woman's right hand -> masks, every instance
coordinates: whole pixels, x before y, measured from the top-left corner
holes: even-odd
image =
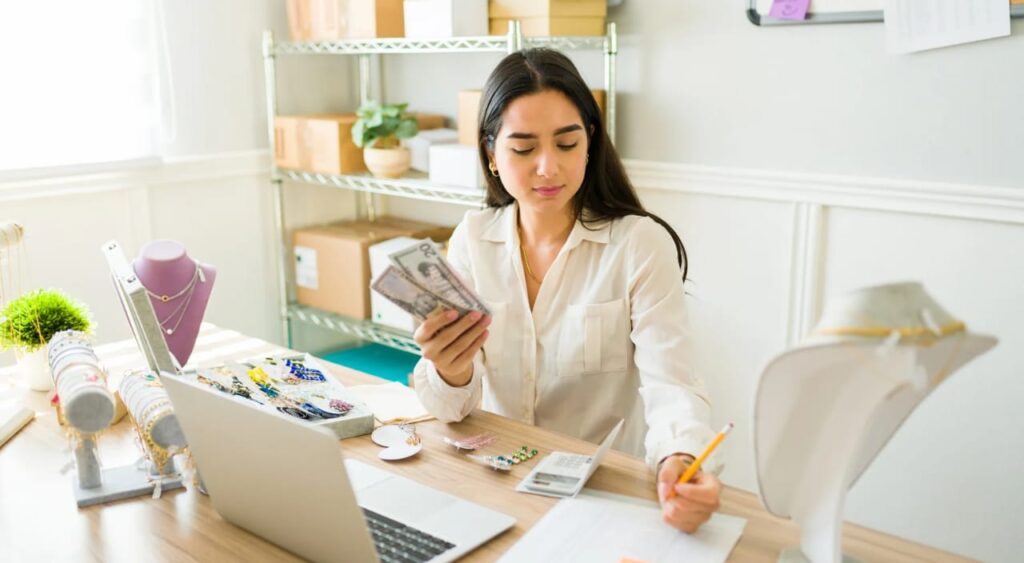
[[[459,318],[456,310],[437,311],[427,318],[415,331],[414,340],[420,346],[423,357],[431,361],[440,376],[451,386],[464,386],[471,380],[473,373],[473,359],[486,340],[489,333],[487,329],[492,319],[478,311],[473,311]]]

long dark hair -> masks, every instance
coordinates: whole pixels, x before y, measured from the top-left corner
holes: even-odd
[[[478,123],[479,153],[486,180],[486,205],[495,208],[505,207],[515,201],[504,187],[500,179],[488,172],[489,152],[493,152],[495,140],[502,123],[503,112],[511,102],[522,96],[549,90],[561,92],[571,100],[581,115],[589,141],[587,165],[582,185],[572,200],[573,211],[576,219],[583,221],[585,227],[617,218],[633,215],[650,217],[666,229],[675,243],[678,261],[685,281],[688,269],[685,247],[675,230],[661,218],[645,210],[627,176],[618,154],[608,139],[603,119],[593,95],[571,61],[560,52],[545,48],[535,48],[512,53],[502,60],[487,79],[482,95]]]

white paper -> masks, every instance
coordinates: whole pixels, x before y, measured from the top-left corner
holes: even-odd
[[[1008,0],[886,0],[884,5],[887,46],[889,51],[895,53],[907,53],[1010,35],[1010,16]]]
[[[720,562],[725,561],[739,539],[746,524],[746,519],[717,513],[694,534],[685,534],[662,522],[660,506],[654,502],[609,493],[587,490],[575,498],[562,500],[540,520],[499,561],[503,563],[580,561],[617,563],[626,557],[651,563],[684,561],[688,563]]]
[[[392,382],[385,384],[372,384],[347,387],[347,390],[357,397],[365,404],[378,420],[385,423],[397,421],[404,421],[420,419],[430,415],[419,400],[414,390],[399,383]]]
[[[297,286],[313,290],[319,289],[318,282],[317,255],[316,250],[312,248],[298,245],[294,247],[296,282]]]

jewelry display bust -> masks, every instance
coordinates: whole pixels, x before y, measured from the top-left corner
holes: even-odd
[[[169,240],[157,240],[146,244],[133,263],[134,270],[149,296],[169,349],[181,366],[185,365],[193,350],[216,276],[216,269],[207,264],[202,264],[188,256],[182,243]]]

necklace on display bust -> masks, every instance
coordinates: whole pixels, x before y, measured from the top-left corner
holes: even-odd
[[[192,277],[183,289],[173,295],[158,294],[146,288],[147,294],[152,298],[157,299],[164,303],[175,300],[192,291],[196,285],[197,281],[205,283],[205,275],[202,270],[199,263],[195,260],[195,269]]]
[[[186,314],[197,284],[206,282],[205,275],[202,270],[198,261],[195,261],[195,270],[192,277],[184,288],[172,295],[158,294],[146,287],[146,292],[151,298],[166,303],[184,297],[181,303],[163,319],[157,319],[163,331],[168,335],[173,335],[180,325]],[[172,322],[174,319],[173,326],[169,326]]]

